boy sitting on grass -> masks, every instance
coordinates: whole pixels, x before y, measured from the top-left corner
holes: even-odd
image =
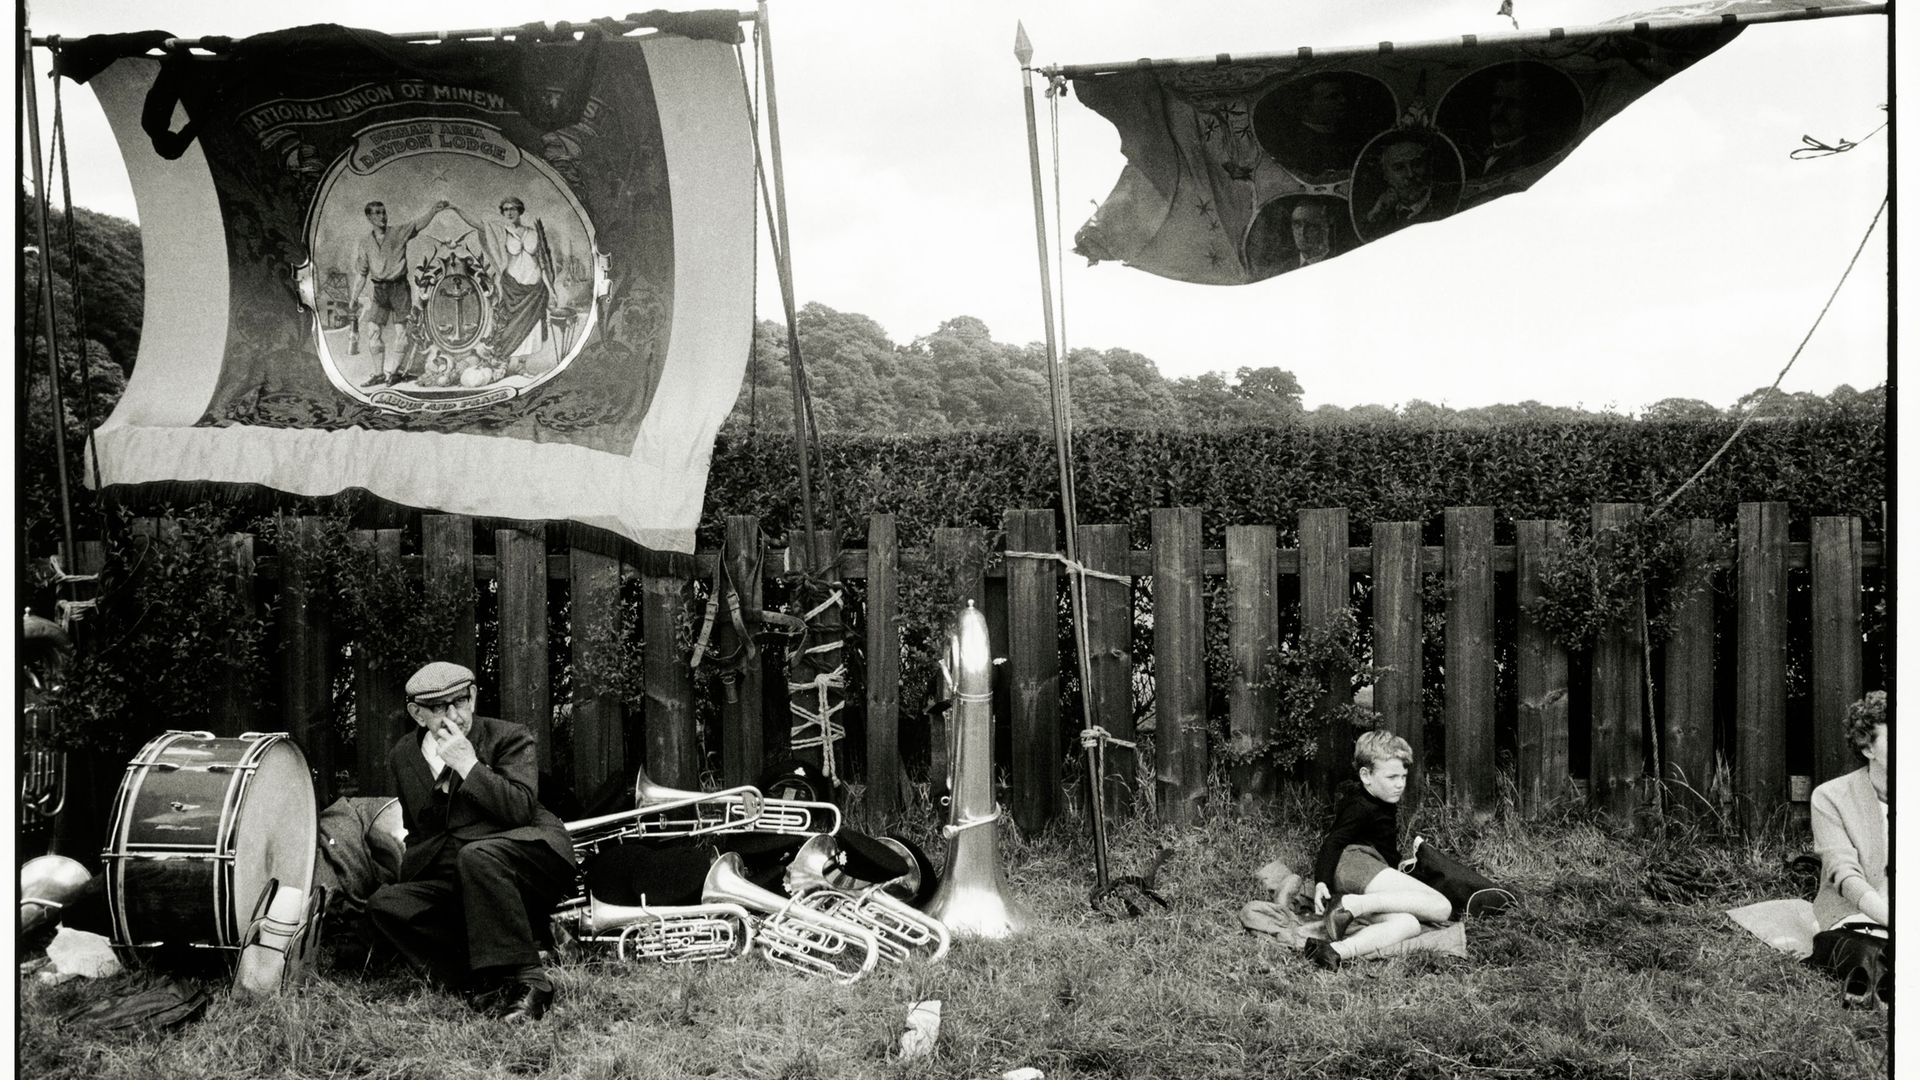
[[[1408,875],[1415,859],[1400,860],[1398,845],[1397,809],[1406,787],[1413,751],[1406,740],[1382,729],[1363,733],[1356,741],[1353,763],[1358,772],[1358,782],[1344,782],[1337,793],[1332,823],[1315,861],[1314,914],[1325,914],[1326,940],[1312,939],[1304,950],[1307,957],[1324,969],[1337,969],[1343,961],[1373,953],[1420,934],[1422,922],[1444,922],[1452,916],[1452,904],[1438,891]]]

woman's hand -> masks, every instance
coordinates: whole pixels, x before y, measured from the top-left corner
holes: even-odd
[[[1324,915],[1327,901],[1331,899],[1330,888],[1324,883],[1316,882],[1313,900],[1313,914],[1318,915]]]

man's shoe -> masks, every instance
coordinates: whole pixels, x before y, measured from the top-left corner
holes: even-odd
[[[1324,922],[1324,927],[1328,942],[1343,940],[1355,917],[1342,903],[1336,903],[1327,910]]]
[[[462,995],[468,1005],[476,1011],[490,1014],[496,1011],[502,999],[508,991],[515,988],[517,984],[510,982],[496,982],[484,986],[469,988]]]
[[[1315,938],[1308,941],[1304,949],[1305,956],[1319,967],[1328,970],[1336,970],[1341,966],[1342,958],[1329,942]]]
[[[537,987],[523,983],[512,983],[509,990],[499,1001],[498,1019],[505,1022],[531,1021],[541,1019],[551,1006],[555,997],[555,990],[551,987]]]
[[[394,380],[386,372],[377,372],[362,384],[363,388],[379,386],[388,384]]]

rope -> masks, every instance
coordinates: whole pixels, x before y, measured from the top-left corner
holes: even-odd
[[[1827,314],[1857,262],[1888,204],[1888,198],[1884,197],[1835,287],[1805,335],[1764,395],[1747,410],[1734,430],[1715,452],[1684,482],[1669,495],[1652,513],[1657,514],[1663,512],[1677,500],[1680,495],[1711,469],[1745,430],[1777,390],[1781,382],[1797,360]]]
[[[1132,577],[1094,569],[1056,552],[1016,551],[1009,550],[1002,553],[1005,558],[1025,558],[1060,562],[1071,574],[1089,576],[1128,585],[1132,584]]]
[[[1888,123],[1884,122],[1858,141],[1841,138],[1836,145],[1827,145],[1809,135],[1802,135],[1802,146],[1791,151],[1788,156],[1794,160],[1810,160],[1850,151],[1873,137],[1886,128]]]
[[[1103,747],[1108,744],[1116,745],[1128,749],[1134,749],[1138,747],[1136,742],[1119,738],[1113,735],[1103,727],[1096,725],[1084,729],[1080,735],[1080,741],[1083,746]]]

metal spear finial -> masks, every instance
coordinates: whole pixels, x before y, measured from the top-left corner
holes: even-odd
[[[1016,21],[1016,31],[1015,54],[1020,64],[1024,67],[1030,67],[1030,63],[1033,53],[1033,49],[1022,22]]]

